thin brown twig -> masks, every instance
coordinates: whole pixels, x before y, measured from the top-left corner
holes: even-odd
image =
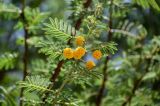
[[[84,17],[84,15],[83,15],[76,21],[75,28],[75,29],[79,29],[82,22],[82,20]],[[88,8],[90,5],[92,1],[93,0],[85,0],[87,1],[83,3],[83,5],[84,9]]]
[[[28,36],[27,21],[26,20],[24,11],[25,7],[25,0],[22,0],[22,11],[20,15],[20,19],[21,19],[23,23],[24,33],[24,50],[23,61],[24,65],[23,76],[23,80],[24,82],[26,75],[27,77],[27,71],[28,57],[28,46],[27,42]],[[23,93],[24,89],[22,87],[20,94],[20,99],[23,97]],[[23,106],[23,102],[21,99],[20,102],[20,106]]]
[[[103,74],[103,78],[102,83],[100,87],[99,91],[97,95],[96,102],[96,106],[100,106],[101,105],[102,97],[103,99],[103,94],[105,87],[108,75],[107,72],[108,74],[107,70],[108,68],[109,56],[107,56],[105,62],[104,63]],[[108,33],[108,37],[107,41],[110,41],[112,38],[112,31],[111,33],[112,25],[112,13],[113,9],[112,11],[113,0],[111,0],[110,7],[109,13],[110,11],[109,20],[109,27],[110,29]]]
[[[61,60],[57,65],[57,66],[53,71],[54,73],[52,75],[50,79],[52,83],[51,86],[50,84],[48,88],[51,89],[53,86],[55,82],[55,81],[59,75],[61,70],[62,65],[63,67],[64,61],[65,60]],[[81,17],[76,21],[75,25],[75,29],[78,30],[79,30],[80,26],[82,22],[83,17]],[[84,2],[84,5],[83,3],[84,8],[88,8],[90,5],[92,1],[93,0],[86,0],[88,1]],[[44,103],[46,99],[49,94],[47,91],[42,99],[42,100]],[[70,40],[69,39],[68,44],[70,44]],[[71,36],[74,36],[75,32],[74,34]]]

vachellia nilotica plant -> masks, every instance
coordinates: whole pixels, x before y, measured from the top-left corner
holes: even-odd
[[[130,11],[122,5],[121,6],[123,0],[100,0],[104,3],[97,3],[99,0],[72,0],[73,5],[77,7],[77,10],[74,8],[70,10],[74,10],[73,14],[75,14],[71,19],[77,21],[77,17],[81,22],[83,19],[83,24],[80,31],[76,31],[79,29],[73,27],[64,21],[59,19],[54,19],[50,18],[50,23],[46,23],[44,28],[45,32],[45,37],[41,38],[31,39],[36,40],[35,45],[39,48],[39,52],[47,55],[48,59],[47,61],[37,62],[40,67],[39,72],[34,73],[32,69],[30,70],[24,68],[24,80],[18,83],[20,87],[25,88],[24,91],[28,93],[19,97],[21,101],[25,102],[25,105],[37,105],[41,104],[46,106],[47,105],[68,105],[70,106],[75,105],[79,105],[80,99],[77,103],[78,96],[77,98],[72,92],[77,92],[80,94],[78,90],[74,90],[72,91],[73,85],[80,84],[77,86],[86,84],[90,85],[94,85],[90,83],[90,79],[94,79],[101,76],[100,64],[98,64],[102,59],[108,55],[113,54],[116,49],[114,42],[103,42],[100,40],[100,36],[103,31],[109,32],[107,26],[99,20],[107,20],[110,24],[112,21],[112,11],[113,13],[113,18],[117,20],[117,17],[125,17],[126,13]],[[33,34],[39,35],[35,29],[37,29],[37,24],[41,23],[46,16],[46,15],[35,9],[32,12],[32,9],[25,7],[25,0],[23,0],[22,7],[22,11],[19,11],[19,9],[11,6],[11,10],[15,10],[11,15],[2,13],[6,18],[11,17],[22,20],[22,22],[18,23],[17,27],[22,27],[25,31],[25,38],[26,46],[31,40],[26,36],[35,35]],[[123,99],[118,94],[119,89],[112,89],[113,85],[109,86],[107,84],[107,88],[110,88],[110,92],[107,95],[107,105],[109,100],[114,106],[119,97],[122,101]],[[159,8],[155,1],[156,0],[147,0],[149,1],[141,0],[129,0],[134,3],[146,9],[151,6],[157,10],[159,10]],[[9,53],[8,53],[1,56],[1,60],[4,64],[1,65],[2,68],[8,69],[13,67],[15,60],[11,60],[12,58],[17,57],[17,55],[9,56],[9,60],[8,57]],[[134,35],[129,33],[129,29],[126,25],[130,26],[133,25],[126,21],[124,25],[125,30],[117,29],[112,29],[112,24],[108,25],[110,28],[110,32],[115,33],[119,33],[123,35],[128,34],[128,36],[136,39],[141,40],[141,37],[129,36],[130,35]],[[11,89],[4,90],[4,88],[0,86],[0,90],[2,90],[6,97],[5,98],[7,102],[13,102],[10,95],[14,91]],[[103,8],[103,4],[112,9],[109,9],[109,13],[110,17],[105,17],[102,12]],[[92,4],[96,4],[94,10],[94,6],[87,10],[92,1]],[[9,9],[9,5],[5,6],[0,6],[5,8],[2,11]],[[30,66],[29,62],[24,62],[25,66]],[[137,99],[142,101],[142,96]],[[122,9],[126,10],[122,15]],[[25,52],[26,53],[30,49],[26,49]],[[127,85],[122,82],[122,86]],[[112,96],[114,102],[110,100]],[[42,70],[44,67],[43,74],[41,74]],[[97,64],[93,59],[99,62]],[[48,65],[45,65],[49,63],[49,67],[45,67]],[[26,73],[28,70],[32,73]],[[118,73],[117,70],[115,75],[117,76]],[[92,59],[88,58],[90,55]],[[128,68],[126,68],[128,75]],[[135,94],[133,93],[130,98]],[[114,8],[118,6],[118,9]],[[118,92],[116,94],[114,90]],[[36,97],[39,96],[39,99]],[[86,1],[86,3],[82,2]],[[135,54],[133,57],[135,58]],[[113,65],[110,67],[114,67]],[[36,96],[33,94],[37,94]],[[130,75],[133,76],[133,74]]]
[[[94,62],[96,61],[100,61],[102,58],[114,53],[117,49],[116,48],[116,43],[112,42],[103,42],[97,38],[101,37],[96,35],[94,30],[98,30],[98,34],[100,31],[104,31],[104,28],[107,32],[107,27],[103,26],[103,28],[99,27],[100,22],[95,19],[94,16],[89,16],[85,21],[86,23],[91,21],[91,20],[96,22],[94,22],[90,23],[95,25],[91,29],[89,25],[87,25],[88,30],[84,31],[81,27],[81,31],[78,31],[66,22],[62,20],[49,18],[50,22],[51,23],[45,23],[45,36],[44,38],[40,38],[35,45],[39,48],[39,52],[44,54],[48,56],[48,63],[55,66],[53,70],[52,74],[50,78],[51,83],[44,84],[45,86],[41,83],[40,87],[35,87],[34,90],[41,88],[38,92],[42,92],[41,98],[42,98],[43,103],[56,104],[60,104],[63,100],[63,103],[71,103],[73,106],[73,102],[76,100],[72,98],[71,93],[68,92],[71,90],[63,90],[67,84],[71,84],[72,81],[75,84],[83,84],[84,87],[86,83],[87,84],[90,84],[90,79],[99,78],[101,77],[101,73],[100,70],[97,70],[98,65]],[[62,84],[58,86],[55,85],[55,83],[57,78],[58,82]],[[30,86],[25,86],[25,83],[19,83],[19,84],[26,88]],[[32,77],[32,83],[37,80]],[[61,73],[60,78],[57,76]],[[37,83],[36,82],[36,86],[40,86]],[[88,58],[89,55],[92,58]],[[37,77],[38,80],[41,77]],[[45,88],[43,90],[42,87],[44,87]],[[29,82],[30,78],[28,78]],[[86,25],[85,23],[84,26]]]
[[[28,42],[33,44],[38,48],[40,53],[47,55],[47,63],[50,67],[47,70],[51,72],[48,74],[40,74],[36,75],[31,72],[29,76],[27,76],[25,81],[22,81],[18,83],[19,86],[26,89],[23,91],[30,93],[34,92],[34,94],[36,93],[39,98],[38,100],[33,97],[29,93],[29,100],[26,95],[21,99],[27,104],[31,104],[30,102],[37,104],[43,104],[48,105],[46,104],[61,105],[70,105],[68,106],[79,104],[77,101],[82,101],[77,99],[79,98],[72,94],[72,86],[77,85],[84,86],[88,85],[92,85],[90,81],[92,79],[98,78],[102,77],[101,70],[98,70],[99,65],[98,62],[102,60],[104,56],[105,57],[109,55],[114,53],[117,49],[116,47],[116,43],[112,42],[104,42],[100,40],[100,36],[103,31],[108,32],[108,28],[106,24],[102,23],[97,17],[102,13],[102,8],[98,8],[103,5],[98,4],[94,15],[87,16],[83,17],[84,19],[81,26],[80,31],[78,31],[79,28],[73,27],[63,20],[55,18],[56,19],[49,18],[50,22],[43,25],[45,25],[43,29],[45,32],[45,37],[33,37],[27,40]],[[89,55],[92,58],[88,58]],[[38,63],[41,64],[43,63]]]
[[[59,60],[76,61],[78,61],[84,63],[86,67],[86,69],[90,70],[94,68],[95,64],[92,60],[86,61],[82,58],[89,53],[91,53],[92,57],[97,60],[100,60],[102,56],[103,56],[107,55],[111,53],[114,54],[114,51],[117,50],[115,46],[117,44],[113,42],[102,42],[99,40],[97,40],[96,39],[99,37],[95,36],[94,35],[94,31],[97,30],[95,27],[92,27],[96,29],[92,29],[88,28],[88,32],[87,34],[83,34],[80,32],[78,32],[72,27],[63,21],[62,20],[54,19],[54,20],[50,18],[50,20],[51,24],[45,24],[47,27],[43,29],[46,31],[46,36],[47,40],[45,41],[44,39],[41,41],[35,46],[40,47],[40,52],[44,52],[46,54],[53,55],[51,54],[55,55],[51,57],[59,57],[58,61]],[[52,45],[52,49],[51,47],[50,50],[55,51],[51,53],[50,53],[51,51],[47,53],[47,48],[50,46],[46,46],[47,44],[50,45]],[[89,15],[88,20],[94,21],[96,19],[92,16],[90,16]],[[102,31],[101,30],[101,29],[98,28],[98,31]],[[80,33],[78,34],[76,36],[76,33]],[[95,40],[97,41],[96,42],[94,41],[92,40]],[[89,25],[86,26],[90,27]],[[91,23],[94,24],[94,22]],[[96,21],[95,24],[97,24]],[[100,32],[98,32],[99,35]],[[56,46],[56,47],[53,46],[57,45]],[[100,24],[102,23],[97,23]],[[104,26],[103,29],[104,31]],[[106,29],[107,31],[107,26]],[[92,18],[94,19],[91,19]],[[91,42],[92,41],[94,42]],[[49,47],[48,49],[49,50]]]

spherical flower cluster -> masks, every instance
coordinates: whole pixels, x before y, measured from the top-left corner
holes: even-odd
[[[94,62],[92,61],[87,61],[86,63],[86,67],[89,71],[90,70],[95,66],[96,66]]]
[[[81,46],[83,46],[85,41],[84,37],[83,36],[79,36],[75,38],[77,39],[75,41],[76,45]]]
[[[74,50],[73,55],[74,59],[81,59],[85,54],[86,50],[82,47],[77,47],[75,51]]]
[[[80,59],[84,56],[86,52],[85,48],[81,47],[78,47],[74,50],[73,50],[70,48],[66,48],[63,50],[63,54],[65,58],[69,59],[73,58],[76,59]]]
[[[99,60],[102,56],[102,54],[100,50],[95,50],[92,55],[95,59]]]
[[[73,50],[70,48],[66,48],[63,50],[63,54],[65,58],[69,59],[73,58]]]
[[[73,58],[77,60],[81,59],[85,54],[86,53],[86,49],[82,47],[84,44],[85,40],[83,36],[78,36],[77,38],[76,36],[75,42],[78,47],[74,50],[70,48],[65,48],[63,51],[63,56],[67,59],[72,59]],[[102,54],[100,50],[97,50],[93,51],[92,55],[95,59],[99,60],[102,56]],[[94,62],[92,61],[87,61],[86,64],[86,68],[89,70],[94,69],[92,68],[96,66]]]

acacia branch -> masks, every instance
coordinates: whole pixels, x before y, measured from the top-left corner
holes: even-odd
[[[143,38],[138,35],[132,33],[125,30],[117,29],[111,29],[111,32],[115,33],[119,33],[127,36],[134,39],[139,40],[143,40],[141,39]]]
[[[58,62],[57,67],[52,71],[54,72],[51,77],[50,79],[52,83],[53,84],[49,85],[49,87],[47,88],[52,89],[55,82],[55,81],[59,75],[61,70],[62,65],[63,67],[64,61],[65,60],[61,60],[60,62],[59,60],[59,64]],[[82,22],[82,20],[84,16],[82,17],[81,17],[76,21],[75,25],[75,29],[78,30],[79,30],[80,26]],[[84,8],[88,8],[90,5],[92,1],[93,0],[88,0],[83,4]],[[42,99],[42,100],[44,103],[46,99],[49,94],[47,91]],[[70,40],[68,40],[68,44],[70,44]],[[73,36],[76,34],[71,35]]]
[[[27,75],[27,71],[28,57],[28,46],[27,42],[28,36],[27,21],[26,20],[24,11],[25,7],[25,0],[22,0],[22,11],[20,15],[20,19],[22,20],[24,31],[24,49],[23,62],[24,66],[23,75],[23,81],[24,81]],[[22,87],[20,94],[20,99],[23,97],[23,93],[24,89]],[[23,106],[23,102],[21,99],[20,102],[20,106]]]
[[[100,106],[101,104],[101,102],[103,98],[103,94],[105,87],[108,75],[107,68],[108,70],[108,66],[109,58],[107,55],[105,62],[104,63],[103,74],[103,78],[102,83],[100,87],[99,91],[97,95],[96,102],[96,106]],[[112,31],[111,33],[112,25],[112,15],[113,9],[112,11],[113,0],[111,0],[110,7],[109,13],[110,11],[109,20],[109,28],[110,28],[108,33],[108,37],[107,41],[110,41],[112,38]]]
[[[84,17],[84,15],[82,16],[77,20],[75,25],[75,29],[79,29],[82,22],[82,20]],[[92,1],[93,0],[85,0],[87,1],[83,3],[83,5],[84,9],[88,8],[90,5]]]
[[[51,79],[50,79],[52,83],[54,83],[60,72],[61,68],[64,63],[64,61],[62,60],[57,64],[57,68],[55,70],[56,72],[52,74]]]
[[[57,64],[57,68],[55,69],[53,74],[51,78],[51,81],[54,83],[60,72],[62,65],[63,67],[64,61],[63,60],[61,61]],[[81,23],[80,19],[81,21],[82,19],[83,18],[79,18],[76,22],[75,27],[76,30],[79,30]],[[84,6],[84,8],[88,8],[91,3],[92,0],[88,0],[83,4]]]

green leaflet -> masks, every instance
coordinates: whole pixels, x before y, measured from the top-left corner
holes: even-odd
[[[56,17],[55,19],[49,18],[50,22],[51,23],[47,23],[43,24],[47,27],[44,28],[46,35],[51,35],[52,37],[57,39],[60,40],[67,42],[68,39],[72,37],[71,36],[72,32],[75,32],[75,28],[71,27],[72,26],[62,20],[58,20]]]

